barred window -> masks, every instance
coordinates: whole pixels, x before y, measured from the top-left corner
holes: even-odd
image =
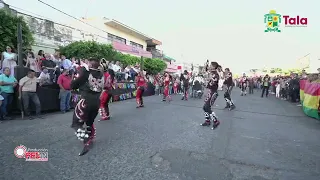
[[[143,45],[136,43],[132,41],[130,41],[130,45],[137,48],[143,49]]]
[[[126,44],[126,39],[123,38],[112,34],[108,33],[108,39],[112,41],[120,42],[121,43]]]

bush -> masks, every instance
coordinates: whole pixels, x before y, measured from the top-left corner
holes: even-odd
[[[0,51],[1,51],[5,50],[6,46],[10,46],[14,48],[15,49],[17,49],[17,24],[21,22],[22,30],[22,37],[23,41],[22,48],[25,49],[30,49],[34,41],[34,39],[30,30],[23,18],[15,15],[10,14],[10,11],[7,11],[3,9],[0,9]]]
[[[87,58],[91,57],[100,59],[104,58],[110,61],[118,61],[125,66],[131,65],[135,65],[137,63],[141,64],[141,59],[140,57],[132,56],[127,54],[123,54],[118,52],[113,49],[112,45],[108,45],[99,43],[94,41],[78,41],[70,44],[59,49],[60,53],[65,55],[65,56],[70,58],[74,57],[79,58]],[[147,73],[151,74],[155,74],[160,72],[166,69],[166,63],[160,59],[144,58],[143,59],[143,69],[148,72]]]

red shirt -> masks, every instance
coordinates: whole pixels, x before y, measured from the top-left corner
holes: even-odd
[[[137,81],[136,79],[137,85],[138,87],[143,86],[147,85],[146,84],[145,78],[141,76],[137,76]]]
[[[58,78],[57,84],[61,85],[65,90],[71,90],[71,89],[70,85],[72,80],[70,76],[68,76],[61,74]]]

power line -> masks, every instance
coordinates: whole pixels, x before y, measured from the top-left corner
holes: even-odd
[[[86,22],[82,21],[82,20],[75,17],[59,9],[55,8],[55,7],[40,0],[37,0],[41,3],[42,3],[47,6],[53,9],[66,15],[72,18],[85,24],[96,29],[106,33],[108,34],[108,32],[92,25]],[[143,53],[139,52],[139,54],[145,55],[143,54],[148,54],[150,53],[141,52]]]
[[[22,8],[10,5],[11,4],[7,4],[10,6],[8,7],[13,7],[15,9],[19,9],[17,10],[28,12],[29,14],[24,13],[18,11],[19,14],[21,14],[32,17],[42,20],[49,20],[53,22],[55,23],[53,24],[57,24],[71,29],[75,30],[85,33],[88,33],[84,35],[87,36],[94,36],[99,37],[106,40],[112,40],[110,39],[100,35],[91,33],[92,32],[82,30],[71,26],[66,25],[59,23],[54,22],[54,21],[47,17],[40,15],[34,13],[26,10]],[[36,34],[41,35],[41,33],[35,32],[33,33]],[[37,16],[39,17],[35,17],[31,15],[29,15],[32,14]],[[71,36],[74,37],[76,36]],[[80,37],[75,37],[78,38]],[[53,38],[52,36],[51,38]]]
[[[54,21],[52,19],[45,17],[41,15],[36,14],[34,13],[21,8],[8,4],[10,8],[11,7],[12,7],[19,10],[32,14],[45,19],[43,19],[43,20],[47,19],[46,20]],[[24,13],[19,12],[19,13],[24,14]],[[26,15],[30,16],[31,15],[25,14]]]
[[[54,21],[47,17],[40,15],[34,13],[19,7],[13,6],[9,4],[8,4],[9,6],[22,11],[28,12],[29,14],[23,13],[18,11],[18,13],[28,16],[33,17],[35,16],[29,15],[32,14],[37,16],[39,16],[34,18],[36,18],[42,20],[49,20],[53,22],[55,23],[53,24],[57,24],[71,29],[76,30],[82,33],[86,33],[87,34],[82,34],[84,39],[84,36],[92,36],[93,38],[98,37],[108,41],[113,41],[110,39],[100,35],[91,33],[92,32],[82,30],[77,28],[62,24],[54,22]],[[103,31],[101,32],[109,33],[107,32],[89,24],[77,18],[67,14],[62,11],[55,8],[39,0],[42,4],[43,3],[48,6],[55,9],[56,10],[63,13],[64,14],[68,15],[70,17],[97,29]],[[143,52],[139,52],[139,54],[144,55],[148,54],[149,55],[150,53]],[[132,53],[131,51],[123,50],[122,52],[128,53]],[[33,32],[33,33],[38,35],[42,35],[42,33],[37,32]],[[71,36],[73,38],[80,39],[81,41],[81,37]],[[54,38],[54,36],[49,36],[52,38]],[[42,18],[39,18],[40,17]]]
[[[53,6],[46,3],[40,0],[38,0],[39,2],[53,9],[66,15],[67,16],[68,16],[87,25],[101,31],[107,33],[108,35],[108,32],[92,25],[86,22],[82,21],[82,20],[75,17],[65,12],[54,7]]]

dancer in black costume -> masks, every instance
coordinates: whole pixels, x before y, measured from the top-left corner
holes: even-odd
[[[245,95],[246,97],[248,84],[248,79],[245,73],[243,73],[243,75],[241,79],[241,96]]]
[[[182,82],[183,88],[183,96],[181,100],[186,100],[187,102],[188,98],[189,84],[190,77],[187,70],[186,69],[182,75],[181,73],[180,81]]]
[[[226,107],[224,107],[230,109],[228,110],[232,110],[236,107],[235,106],[231,98],[231,92],[233,88],[234,84],[232,77],[232,73],[231,73],[229,68],[226,68],[224,74],[225,72],[225,79],[224,83],[225,87],[225,92],[224,97],[226,101]]]
[[[217,93],[218,88],[219,78],[219,73],[218,75],[217,70],[220,66],[221,67],[217,62],[211,62],[211,66],[209,69],[210,73],[208,82],[207,87],[209,91],[206,98],[204,102],[203,111],[204,109],[205,122],[200,125],[203,126],[210,126],[211,122],[211,120],[213,121],[213,125],[212,129],[215,129],[220,123],[217,118],[215,114],[212,110],[211,108],[218,96],[218,91]]]
[[[71,82],[71,89],[79,89],[81,96],[81,100],[77,104],[74,111],[73,117],[73,121],[71,127],[75,129],[78,139],[84,142],[84,147],[82,151],[79,155],[80,156],[84,155],[89,151],[89,147],[91,143],[95,136],[95,129],[93,124],[96,117],[98,113],[100,100],[99,99],[104,87],[104,77],[102,72],[98,69],[100,65],[100,61],[92,57],[89,61],[89,65],[81,68],[79,74],[77,78]]]

